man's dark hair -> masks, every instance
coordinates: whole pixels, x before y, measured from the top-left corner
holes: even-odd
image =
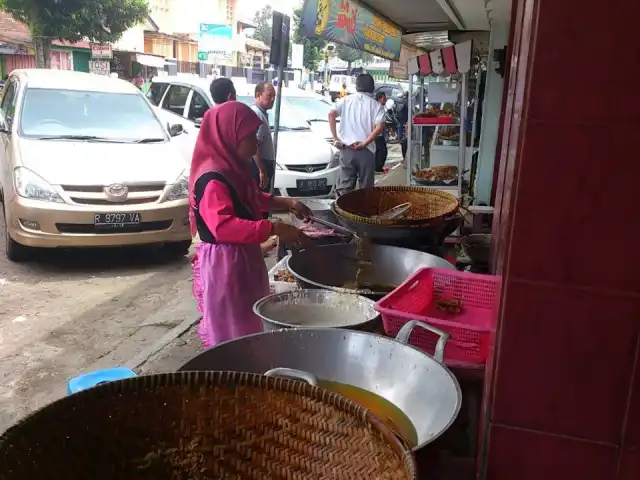
[[[213,100],[215,104],[221,104],[226,102],[230,100],[230,96],[235,95],[235,88],[231,79],[223,77],[215,79],[210,86],[210,92]]]
[[[380,99],[385,98],[386,98],[386,93],[381,91],[377,93],[375,98],[379,101]]]
[[[267,85],[267,82],[260,82],[256,85],[254,94],[256,98],[263,93]]]
[[[356,80],[356,88],[357,92],[368,93],[373,94],[375,87],[375,82],[373,78],[370,74],[359,74]]]

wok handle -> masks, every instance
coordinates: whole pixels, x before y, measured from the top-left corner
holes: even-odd
[[[445,345],[450,337],[450,334],[418,320],[412,320],[405,324],[396,335],[395,340],[404,344],[409,344],[409,338],[415,327],[418,326],[439,336],[433,356],[434,359],[440,363],[443,363]]]
[[[318,386],[319,382],[317,378],[311,373],[295,369],[285,368],[274,368],[264,373],[265,376],[270,377],[279,377],[305,381],[306,382],[313,386]]]

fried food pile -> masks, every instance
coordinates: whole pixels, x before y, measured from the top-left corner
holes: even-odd
[[[284,269],[280,269],[275,273],[274,278],[275,281],[284,282],[294,283],[296,282],[295,278],[288,270]]]
[[[457,177],[457,167],[453,166],[447,166],[443,167],[434,167],[418,171],[414,173],[414,177],[420,180],[436,182],[442,182],[455,180]]]
[[[438,309],[446,313],[453,314],[458,314],[462,312],[462,303],[458,300],[450,300],[440,299],[436,301],[436,305]]]

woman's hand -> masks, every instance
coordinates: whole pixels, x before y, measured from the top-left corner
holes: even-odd
[[[268,185],[270,180],[266,170],[262,165],[261,163],[261,167],[259,169],[259,185],[260,189],[265,189]]]
[[[261,244],[262,253],[265,255],[274,249],[278,246],[277,238],[278,237],[274,235]]]
[[[291,205],[290,210],[298,219],[303,220],[307,219],[308,217],[312,216],[312,213],[308,206],[297,200],[293,200]]]
[[[291,245],[305,245],[309,243],[309,237],[305,235],[302,231],[295,227],[286,223],[282,222],[273,222],[272,233],[276,235],[287,243]]]

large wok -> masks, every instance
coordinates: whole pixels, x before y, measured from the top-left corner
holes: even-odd
[[[404,225],[400,223],[394,226],[373,224],[355,221],[340,214],[334,207],[333,212],[339,223],[361,235],[367,235],[373,242],[381,244],[394,244],[400,241],[408,245],[417,246],[428,246],[441,244],[447,236],[451,235],[462,224],[463,218],[461,214],[456,213],[434,221],[416,225]]]
[[[344,286],[354,282],[358,271],[357,252],[357,246],[354,242],[350,244],[331,245],[307,249],[293,254],[287,261],[287,268],[303,288],[320,288],[340,292],[355,293],[376,299],[380,299],[405,281],[418,270],[425,267],[434,267],[455,269],[450,263],[439,257],[419,251],[399,247],[384,245],[373,245],[371,249],[371,266],[364,269],[361,279],[369,285],[383,287],[375,291],[371,289],[360,289],[344,288]]]
[[[459,412],[461,400],[461,392],[457,380],[442,363],[444,347],[449,335],[421,322],[411,321],[402,328],[395,340],[374,334],[349,330],[331,329],[290,329],[259,333],[223,343],[198,355],[181,367],[181,371],[225,370],[264,374],[273,369],[284,368],[272,374],[302,377],[311,384],[318,379],[352,385],[376,394],[393,403],[409,418],[416,430],[418,438],[417,450],[434,440],[449,428]],[[433,358],[408,344],[409,335],[415,327],[427,329],[440,336]],[[306,375],[285,370],[292,369],[310,374]]]

